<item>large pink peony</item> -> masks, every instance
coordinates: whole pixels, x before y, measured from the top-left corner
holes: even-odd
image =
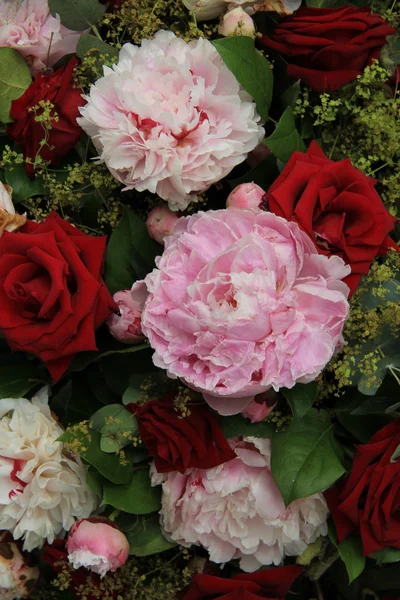
[[[182,474],[175,472],[160,475],[152,465],[152,485],[162,484],[163,493],[162,498],[161,521],[166,537],[184,546],[201,545],[208,550],[211,560],[217,563],[224,563],[234,559],[240,559],[240,568],[250,573],[264,565],[279,564],[285,556],[295,556],[300,554],[321,535],[327,535],[326,519],[329,513],[323,494],[318,494],[294,501],[286,509],[281,495],[272,476],[270,468],[271,443],[269,439],[247,437],[241,441],[237,438],[230,443],[238,457],[215,468],[207,470],[192,468]]]
[[[295,223],[257,209],[247,210],[229,208],[224,210],[201,212],[178,221],[171,236],[166,239],[164,254],[157,259],[157,268],[144,279],[148,292],[142,315],[142,329],[155,351],[153,358],[155,366],[167,369],[170,376],[182,378],[190,387],[202,391],[210,405],[222,414],[234,414],[244,409],[256,395],[270,388],[292,387],[298,382],[306,383],[315,379],[331,358],[341,340],[341,332],[348,313],[348,287],[340,280],[351,271],[341,258],[320,256],[309,238]]]
[[[148,190],[169,201],[171,209],[183,209],[213,183],[223,178],[253,150],[264,135],[259,116],[250,97],[240,86],[211,43],[203,38],[188,44],[170,32],[160,30],[152,40],[143,40],[141,47],[127,43],[121,50],[118,64],[110,68],[104,68],[104,76],[92,86],[86,105],[80,109],[83,117],[77,121],[91,137],[101,157],[115,177],[125,184],[125,189]]]
[[[61,24],[59,16],[53,17],[50,12],[47,0],[0,0],[0,46],[16,48],[25,58],[33,75],[40,71],[53,66],[66,54],[74,53],[80,36],[82,32],[72,31]]]

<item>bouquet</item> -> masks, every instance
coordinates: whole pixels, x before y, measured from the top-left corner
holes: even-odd
[[[394,600],[400,596],[400,265],[398,213],[400,206],[400,5],[394,0],[366,0],[367,6],[334,0],[45,0],[0,0],[0,600],[27,598],[34,600],[285,600]]]

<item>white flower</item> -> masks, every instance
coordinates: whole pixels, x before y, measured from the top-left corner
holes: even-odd
[[[104,67],[104,76],[92,86],[87,105],[79,109],[83,117],[77,121],[92,139],[101,157],[115,177],[125,184],[125,189],[147,190],[168,201],[171,209],[184,209],[212,184],[223,178],[237,165],[242,162],[265,135],[251,97],[243,90],[214,47],[208,40],[202,39],[187,43],[170,32],[160,30],[153,40],[143,40],[141,47],[126,43],[121,50],[118,64],[112,68]]]
[[[96,500],[94,495],[86,485],[86,470],[80,459],[64,452],[63,444],[57,441],[63,431],[51,414],[48,404],[47,388],[43,388],[31,402],[25,399],[0,399],[0,528],[12,532],[15,539],[24,539],[24,549],[29,551],[43,545],[46,539],[49,543],[70,529],[76,519],[88,517],[96,507]]]
[[[20,551],[19,545],[14,542],[9,533],[3,532],[0,535],[0,545],[1,549],[0,558],[0,600],[14,600],[28,597],[39,577],[39,569],[35,566],[31,566],[26,563],[25,557]]]

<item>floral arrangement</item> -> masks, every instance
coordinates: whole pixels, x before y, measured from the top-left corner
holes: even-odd
[[[400,207],[400,4],[377,0],[349,5],[337,0],[59,0],[0,0],[0,600],[229,600],[394,600],[400,597],[400,265],[398,211]]]

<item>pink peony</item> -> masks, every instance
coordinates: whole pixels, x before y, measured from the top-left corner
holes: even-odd
[[[33,75],[56,64],[66,54],[74,53],[80,36],[83,32],[72,31],[61,24],[59,16],[53,17],[50,12],[47,0],[0,0],[0,46],[15,48],[25,57]]]
[[[82,519],[76,522],[72,527],[69,534],[66,547],[68,554],[68,559],[74,569],[85,567],[96,573],[104,577],[108,571],[115,571],[119,568],[124,565],[128,558],[129,552],[129,544],[127,538],[112,522],[100,517],[94,517],[87,519]]]
[[[226,206],[244,209],[258,208],[262,199],[265,195],[265,191],[259,186],[252,182],[239,184],[229,195],[227,199]]]
[[[255,28],[253,20],[250,15],[245,12],[242,7],[239,6],[228,11],[222,18],[219,26],[218,33],[223,36],[229,37],[230,36],[246,36],[255,37]]]
[[[166,205],[158,205],[149,214],[146,221],[148,232],[151,238],[158,242],[159,244],[163,244],[166,237],[172,234],[175,225],[179,218],[179,214],[170,210]]]
[[[86,105],[80,109],[82,116],[78,122],[93,141],[103,161],[118,180],[125,184],[125,189],[148,190],[169,201],[171,209],[184,209],[212,184],[223,178],[255,148],[264,134],[254,103],[224,63],[212,43],[203,38],[187,43],[170,32],[160,30],[152,40],[143,39],[141,47],[127,43],[121,50],[118,64],[104,70],[104,76],[92,86]]]
[[[275,406],[277,401],[277,394],[273,390],[269,390],[255,397],[252,401],[241,413],[242,416],[249,419],[252,423],[256,423],[262,421],[271,413]]]
[[[279,564],[285,556],[295,556],[300,554],[321,535],[327,535],[326,521],[329,512],[323,494],[316,494],[307,498],[297,500],[286,507],[270,471],[271,443],[269,439],[247,437],[241,441],[237,438],[230,443],[238,457],[218,467],[207,470],[192,468],[182,474],[175,472],[161,475],[152,465],[152,485],[162,484],[163,493],[162,498],[161,523],[168,538],[186,547],[201,545],[208,550],[211,560],[217,563],[225,563],[233,559],[240,559],[240,568],[251,573],[264,565]]]
[[[167,369],[170,376],[182,378],[188,386],[203,392],[208,403],[221,414],[235,414],[244,409],[254,397],[270,388],[292,387],[298,382],[306,383],[315,379],[331,358],[341,340],[341,332],[348,313],[348,287],[340,280],[351,271],[340,258],[319,255],[310,238],[294,223],[258,209],[248,210],[229,208],[224,210],[201,212],[179,220],[172,235],[167,238],[163,255],[156,260],[157,268],[144,279],[148,292],[142,315],[142,330],[155,351],[153,358],[155,366]]]
[[[142,332],[141,325],[141,304],[137,300],[130,290],[123,290],[114,294],[113,298],[118,306],[120,315],[111,314],[107,321],[108,328],[112,336],[119,341],[125,343],[134,345],[142,342],[145,338]]]

